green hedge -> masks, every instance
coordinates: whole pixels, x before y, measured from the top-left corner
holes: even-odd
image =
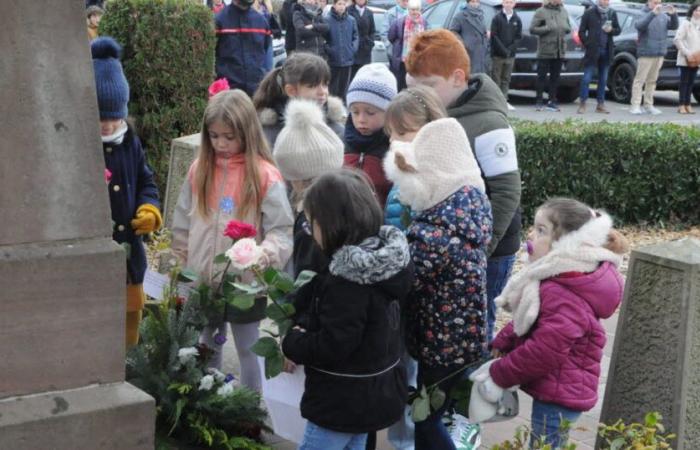
[[[588,123],[576,121],[538,123],[526,121],[514,121],[523,185],[522,203],[525,221],[531,221],[536,208],[551,196],[573,197],[593,206],[605,209],[623,223],[664,225],[679,223],[700,223],[700,133],[698,128],[667,124]]]
[[[123,62],[125,73],[130,85],[131,95],[129,109],[146,150],[149,162],[156,173],[156,180],[163,193],[167,180],[168,157],[171,140],[180,136],[192,134],[199,130],[203,113],[207,100],[207,88],[214,78],[214,58],[215,38],[212,12],[199,2],[188,0],[110,0],[106,5],[106,12],[100,24],[100,35],[112,36],[124,47]]]

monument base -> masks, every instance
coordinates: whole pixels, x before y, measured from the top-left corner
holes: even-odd
[[[125,450],[154,449],[155,417],[155,403],[152,397],[127,383],[123,382],[105,385],[93,385],[82,388],[0,399],[0,449],[37,450],[49,449],[54,450]]]

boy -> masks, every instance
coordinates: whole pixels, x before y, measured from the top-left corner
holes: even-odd
[[[506,101],[494,82],[485,74],[470,75],[470,60],[462,42],[451,32],[443,29],[424,32],[416,37],[406,62],[409,85],[417,84],[433,87],[448,111],[448,115],[458,120],[466,132],[485,181],[487,194],[491,202],[493,214],[493,238],[488,248],[487,285],[488,309],[488,341],[492,340],[496,311],[494,300],[500,293],[510,275],[520,243],[521,219],[520,210],[521,182],[517,158],[514,133],[508,122]]]
[[[347,4],[346,0],[334,0],[332,8],[327,19],[329,27],[328,40],[328,62],[331,69],[331,73],[330,94],[344,99],[349,84],[355,55],[359,46],[359,36],[357,24],[355,18],[347,13]]]
[[[515,0],[502,0],[502,10],[492,19],[491,26],[491,44],[492,66],[491,76],[494,82],[498,85],[507,101],[508,98],[509,85],[514,64],[514,59],[518,42],[522,37],[522,22],[518,15],[514,10]]]
[[[98,6],[94,5],[86,8],[87,24],[87,30],[90,42],[98,37],[98,27],[102,17],[104,13],[104,10]]]

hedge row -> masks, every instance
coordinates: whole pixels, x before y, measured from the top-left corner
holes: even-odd
[[[214,56],[215,38],[213,16],[210,10],[199,2],[188,0],[111,0],[106,3],[106,12],[100,24],[99,34],[113,37],[125,48],[122,60],[131,93],[129,113],[135,120],[139,135],[144,142],[149,161],[156,174],[156,180],[163,193],[166,186],[170,144],[172,139],[197,132],[201,125],[201,120],[207,101],[207,88],[214,78]]]
[[[700,223],[700,132],[698,128],[667,124],[588,123],[577,121],[539,123],[518,120],[514,124],[523,183],[522,203],[525,220],[531,221],[536,208],[552,195],[573,197],[593,206],[607,210],[623,223],[664,225],[678,223]]]

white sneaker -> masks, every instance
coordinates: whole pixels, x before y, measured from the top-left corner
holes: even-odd
[[[646,111],[644,111],[638,106],[630,108],[629,112],[634,115],[639,115],[646,114]]]
[[[464,416],[455,413],[452,417],[452,422],[448,429],[448,431],[457,450],[477,450],[481,444],[481,439],[480,434],[481,430],[479,424],[473,424]]]
[[[644,106],[644,108],[646,111],[648,113],[652,115],[657,115],[662,114],[662,111],[658,109],[653,106]]]
[[[514,111],[517,109],[510,104],[511,103],[507,103],[507,107],[509,111]]]

